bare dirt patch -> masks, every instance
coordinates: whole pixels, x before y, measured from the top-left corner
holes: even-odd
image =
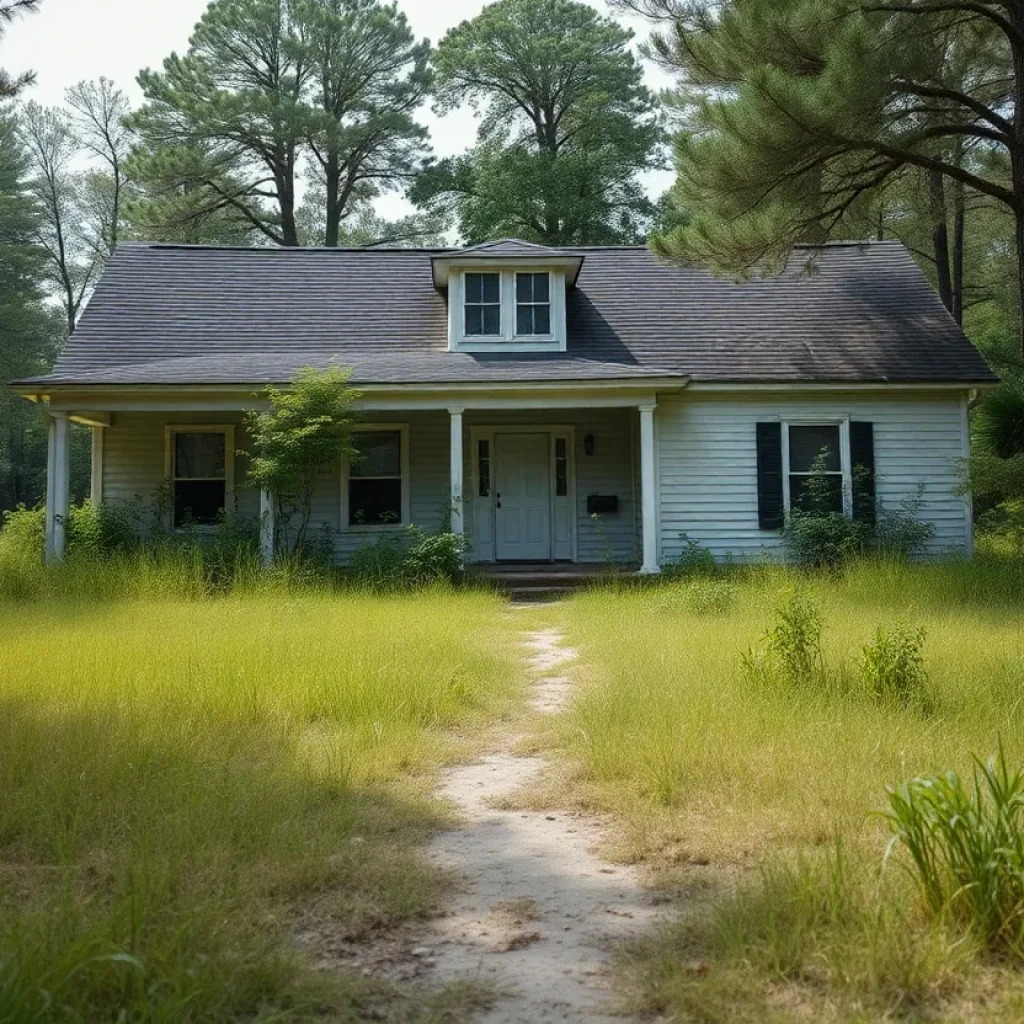
[[[508,731],[498,749],[475,762],[447,772],[440,791],[460,812],[462,827],[439,835],[432,844],[429,857],[439,866],[454,873],[462,883],[446,914],[435,922],[422,941],[422,956],[440,982],[471,981],[488,985],[498,994],[491,1008],[477,1018],[487,1024],[510,1024],[530,1021],[595,1022],[616,1020],[608,954],[616,942],[640,935],[656,921],[656,900],[642,889],[633,870],[603,861],[594,851],[605,837],[600,822],[574,813],[501,808],[501,801],[522,787],[536,785],[551,768],[545,758],[513,754],[530,737]],[[535,678],[531,704],[538,713],[560,713],[571,701],[571,680],[557,673],[576,657],[556,630],[543,629],[525,637],[528,665]]]

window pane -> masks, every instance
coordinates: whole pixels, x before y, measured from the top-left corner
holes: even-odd
[[[567,442],[565,438],[556,438],[555,443],[556,497],[563,497],[568,495]]]
[[[355,434],[354,441],[361,456],[351,464],[350,473],[351,477],[377,477],[388,476],[399,477],[401,473],[401,433],[397,431],[360,431]]]
[[[538,335],[545,335],[550,333],[550,307],[546,305],[542,305],[533,307],[534,313],[534,333]]]
[[[790,476],[790,509],[818,514],[843,511],[843,494],[842,477],[838,474],[816,476]]]
[[[535,333],[534,328],[534,307],[521,305],[517,307],[517,322],[516,331],[517,335],[531,335]]]
[[[490,446],[488,440],[480,440],[478,444],[478,493],[480,497],[490,497]]]
[[[549,275],[546,273],[533,275],[533,302],[538,303],[549,303]]]
[[[483,286],[481,274],[467,274],[465,278],[466,295],[465,300],[468,303],[481,303],[483,300]]]
[[[474,306],[467,305],[465,309],[465,333],[467,336],[472,335],[479,335],[483,333],[483,307],[478,305]]]
[[[402,490],[402,482],[398,479],[377,480],[349,479],[349,525],[370,525],[401,524]]]
[[[500,305],[483,306],[483,325],[482,334],[492,336],[500,334]]]
[[[226,485],[224,481],[187,481],[177,480],[174,485],[174,526],[179,527],[192,523],[203,525],[215,523],[226,506]]]
[[[480,275],[483,285],[483,296],[482,301],[485,303],[500,303],[500,275],[496,273],[489,273]]]
[[[175,434],[175,458],[174,475],[176,479],[224,478],[226,463],[226,438],[224,433],[219,432],[213,433],[181,432]]]
[[[824,469],[829,472],[837,472],[841,471],[840,448],[840,430],[838,425],[815,425],[813,426],[790,426],[789,431],[789,466],[791,472],[810,472],[815,468],[814,464],[823,449],[828,449]]]

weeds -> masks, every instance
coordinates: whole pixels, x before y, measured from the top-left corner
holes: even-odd
[[[927,679],[923,655],[925,632],[923,628],[913,628],[901,623],[890,626],[878,626],[871,641],[863,649],[860,662],[861,679],[867,691],[877,700],[893,702],[905,706],[924,704]]]
[[[761,684],[777,681],[789,686],[805,686],[821,680],[824,675],[821,650],[822,619],[818,608],[808,596],[798,589],[793,589],[785,600],[776,607],[774,625],[765,633],[760,646],[742,655],[742,665],[747,678]]]
[[[889,809],[886,816],[894,835],[890,848],[901,845],[911,856],[913,872],[930,911],[937,916],[948,915],[991,947],[1024,959],[1024,771],[1010,771],[1002,748],[986,762],[976,760],[971,781],[967,783],[955,772],[919,777],[889,790]]]

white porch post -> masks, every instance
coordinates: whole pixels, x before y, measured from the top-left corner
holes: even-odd
[[[70,501],[69,426],[69,419],[67,413],[52,413],[49,426],[45,552],[48,562],[62,560],[66,551],[67,525]]]
[[[642,532],[643,562],[640,572],[644,574],[656,574],[660,572],[658,560],[656,470],[654,420],[655,403],[639,405],[640,425]]]
[[[275,504],[271,492],[264,487],[260,491],[260,544],[261,556],[263,564],[268,567],[272,565],[275,554]]]
[[[93,504],[98,505],[102,504],[103,498],[103,470],[105,427],[93,424],[92,429],[91,466],[91,478],[90,499]]]
[[[464,535],[463,487],[464,465],[463,434],[463,408],[450,408],[450,484],[451,496],[450,529],[453,534]]]

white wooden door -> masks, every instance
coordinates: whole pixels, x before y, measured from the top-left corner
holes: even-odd
[[[546,433],[497,434],[495,439],[496,469],[495,506],[496,556],[497,560],[539,561],[551,559],[551,474],[550,435]]]

